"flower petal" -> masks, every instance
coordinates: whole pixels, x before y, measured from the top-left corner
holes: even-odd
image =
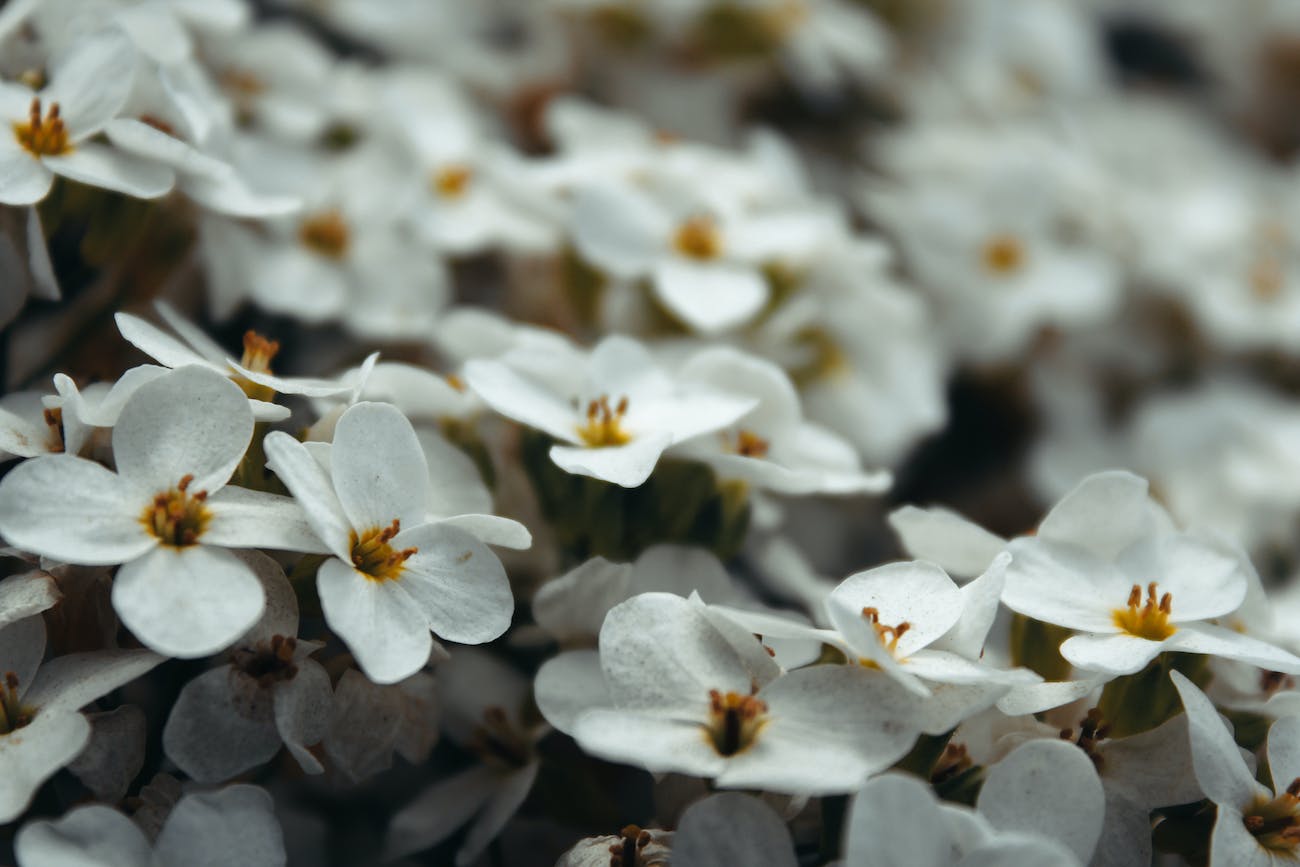
[[[184,476],[193,475],[190,490],[214,493],[226,483],[244,456],[252,437],[254,422],[246,396],[234,383],[207,367],[191,366],[179,368],[142,385],[128,400],[113,431],[113,451],[120,476],[154,493],[173,489]]]
[[[37,713],[31,724],[7,735],[0,736],[0,761],[6,772],[0,775],[0,823],[8,823],[20,817],[41,784],[80,753],[90,738],[91,728],[85,717],[75,712]]]
[[[124,867],[149,864],[152,848],[142,830],[125,815],[105,805],[91,804],[74,808],[58,820],[35,820],[23,826],[14,841],[15,857],[25,867],[60,867],[64,865],[120,865]]]
[[[521,768],[512,771],[499,780],[496,790],[470,826],[469,831],[455,857],[456,867],[468,867],[476,863],[488,845],[501,831],[518,810],[531,791],[540,767],[539,762],[533,761]]]
[[[130,40],[121,30],[104,29],[74,43],[65,63],[53,70],[49,86],[42,91],[41,98],[47,105],[57,102],[73,140],[79,140],[100,130],[109,119],[118,115],[132,89],[137,58],[135,49]]]
[[[467,769],[444,779],[423,791],[413,800],[394,814],[387,831],[384,849],[384,861],[395,860],[431,847],[449,837],[487,803],[500,785],[500,774],[494,769],[478,764]]]
[[[1038,620],[1084,631],[1103,633],[1119,631],[1113,619],[1114,610],[1123,610],[1134,582],[1112,564],[1077,546],[1035,538],[1015,538],[1008,547],[1013,559],[1007,570],[1002,602],[1013,610]]]
[[[331,475],[340,503],[352,526],[360,530],[386,527],[396,518],[409,527],[421,523],[426,516],[428,469],[424,454],[410,421],[392,404],[365,402],[350,407],[337,421],[331,454]]]
[[[209,358],[143,319],[125,312],[117,312],[115,316],[115,323],[124,339],[166,367],[177,368],[189,365],[207,366],[218,372],[225,373],[219,368],[216,360]]]
[[[593,709],[582,713],[573,724],[573,736],[585,752],[602,759],[634,765],[655,773],[676,772],[704,778],[713,778],[723,771],[729,761],[718,753],[702,723],[686,721],[648,710]]]
[[[875,609],[880,625],[892,627],[905,623],[909,626],[898,639],[896,655],[902,658],[928,645],[950,630],[961,618],[963,598],[960,590],[940,567],[922,560],[888,564],[849,576],[827,598],[827,609],[832,623],[857,651],[874,654],[883,649],[880,638],[864,614],[865,609]]]
[[[41,613],[50,608],[60,600],[61,594],[53,577],[47,572],[35,570],[30,572],[10,576],[0,581],[0,629],[22,619]]]
[[[575,198],[573,209],[574,242],[583,257],[614,276],[627,279],[641,276],[649,271],[657,257],[665,251],[671,227],[669,215],[646,195],[623,186],[603,185],[581,190]]]
[[[405,530],[393,539],[393,545],[399,549],[416,546],[418,552],[406,561],[405,570],[397,581],[426,620],[429,627],[441,638],[465,644],[477,644],[493,640],[503,634],[510,625],[514,608],[512,592],[504,568],[494,553],[475,537],[444,522]]]
[[[420,670],[428,661],[433,642],[428,623],[421,609],[401,586],[405,582],[372,580],[340,560],[332,559],[321,565],[317,577],[317,587],[327,625],[347,644],[367,678],[379,684],[395,683]]]
[[[585,711],[598,708],[614,708],[614,703],[607,688],[598,653],[593,650],[575,650],[561,653],[545,662],[538,671],[534,683],[535,700],[542,715],[550,724],[564,733],[572,735],[577,719]]]
[[[163,732],[163,745],[166,756],[187,775],[201,783],[221,782],[270,761],[280,750],[281,739],[270,712],[271,694],[260,688],[255,680],[226,665],[207,671],[185,684],[172,707]]]
[[[663,452],[671,443],[671,435],[666,433],[652,433],[637,437],[626,445],[589,448],[556,445],[552,447],[549,454],[555,465],[568,472],[592,477],[628,488],[638,487],[649,478]]]
[[[772,808],[756,798],[734,793],[722,793],[706,798],[691,805],[682,816],[673,839],[673,867],[711,867],[724,864],[745,865],[749,867],[796,867],[797,863],[789,832],[783,820]]]
[[[43,618],[38,615],[33,615],[14,622],[0,629],[0,671],[17,675],[21,693],[26,693],[30,688],[44,656],[46,645],[46,632]]]
[[[994,557],[1006,547],[1006,541],[956,513],[940,507],[921,508],[909,505],[895,510],[888,516],[889,524],[898,536],[905,551],[913,557],[936,563],[952,575],[968,577],[980,574],[988,567]]]
[[[957,861],[958,846],[946,832],[936,799],[930,788],[914,777],[898,773],[888,773],[868,781],[854,799],[848,816],[845,855],[847,863],[877,865],[881,867],[945,867]]]
[[[1167,642],[1155,641],[1125,633],[1083,634],[1072,636],[1060,644],[1060,654],[1074,666],[1085,671],[1100,672],[1111,675],[1135,674],[1168,648]]]
[[[0,204],[12,206],[24,206],[34,204],[44,199],[49,192],[54,180],[54,174],[42,161],[35,159],[25,151],[18,149],[0,148]]]
[[[1196,779],[1207,797],[1222,808],[1242,809],[1249,805],[1256,796],[1265,793],[1264,787],[1255,781],[1229,729],[1206,695],[1179,671],[1171,671],[1170,676],[1181,697],[1188,721],[1188,734]]]
[[[145,674],[164,661],[162,656],[143,650],[106,650],[93,652],[68,654],[51,660],[40,668],[24,698],[40,708],[50,711],[75,711]]]
[[[281,431],[271,431],[262,442],[268,459],[267,464],[303,508],[306,517],[318,538],[326,544],[334,555],[344,560],[350,560],[353,527],[344,513],[330,476],[304,444]]]
[[[159,198],[171,191],[175,183],[175,175],[170,168],[132,156],[93,142],[82,142],[65,155],[42,158],[43,165],[55,173],[81,183],[143,199]]]
[[[328,674],[319,664],[309,658],[297,661],[298,671],[293,679],[276,687],[274,694],[274,706],[275,724],[280,736],[305,773],[318,774],[324,772],[324,767],[308,748],[320,742],[327,732],[332,702],[332,690]]]
[[[160,547],[120,568],[113,582],[112,603],[122,621],[146,647],[166,655],[181,658],[204,657],[230,646],[258,620],[264,608],[264,590],[246,563],[224,549],[194,544],[184,548]]]
[[[556,395],[501,361],[472,360],[464,368],[465,380],[469,387],[497,412],[513,420],[537,429],[565,442],[578,443],[579,418],[576,410]]]
[[[1157,509],[1149,498],[1147,481],[1131,473],[1117,470],[1094,474],[1084,479],[1053,508],[1040,524],[1037,538],[1076,545],[1103,559],[1111,559],[1130,545],[1146,536],[1156,525],[1155,517]]]
[[[109,565],[129,561],[144,554],[157,544],[157,540],[146,532],[140,519],[148,503],[147,495],[95,462],[67,455],[33,457],[14,468],[0,483],[0,533],[12,546],[63,561],[88,565]]]
[[[1240,661],[1271,671],[1277,671],[1292,674],[1300,674],[1300,658],[1278,647],[1226,628],[1202,623],[1184,625],[1172,636],[1163,643],[1165,649],[1216,656]]]
[[[154,860],[157,864],[193,867],[225,867],[232,864],[261,865],[281,867],[286,863],[283,836],[274,813],[272,800],[266,792],[254,786],[240,784],[212,792],[194,792],[183,797],[172,811],[155,843]]]
[[[212,518],[202,537],[202,543],[227,547],[266,548],[322,554],[330,552],[330,548],[320,539],[302,506],[292,498],[227,485],[206,500]]]
[[[705,334],[715,334],[729,330],[750,320],[761,310],[769,296],[769,288],[760,272],[754,267],[721,262],[699,263],[673,258],[665,258],[657,263],[653,276],[653,283],[658,299],[674,314],[694,329]]]

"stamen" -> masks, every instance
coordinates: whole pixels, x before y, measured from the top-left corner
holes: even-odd
[[[619,399],[616,407],[611,408],[607,395],[602,396],[589,402],[586,411],[586,424],[578,427],[577,431],[579,436],[587,446],[594,448],[623,445],[631,441],[632,437],[621,425],[628,409],[628,398],[625,396]]]
[[[394,519],[391,524],[383,528],[375,527],[359,535],[354,530],[352,534],[351,557],[353,566],[367,577],[377,581],[398,580],[405,569],[405,561],[418,552],[418,548],[414,547],[398,550],[389,545],[391,541],[400,531],[400,520]]]
[[[721,756],[732,756],[749,747],[767,721],[767,705],[753,694],[745,695],[734,692],[722,693],[717,689],[709,691],[710,711],[710,722],[705,726],[706,736]]]
[[[988,239],[981,249],[981,261],[986,271],[997,276],[1009,276],[1020,270],[1025,264],[1026,252],[1021,241],[1012,234],[997,234]]]
[[[1146,596],[1144,602],[1141,585],[1136,584],[1132,585],[1125,608],[1113,610],[1114,623],[1123,631],[1132,635],[1154,641],[1162,641],[1175,633],[1176,629],[1169,621],[1172,609],[1172,594],[1167,592],[1159,596],[1157,582],[1150,582],[1146,589]]]
[[[212,515],[206,506],[207,491],[188,492],[195,476],[187,474],[180,480],[175,488],[157,494],[141,514],[141,521],[149,532],[166,545],[179,548],[196,544],[210,521]]]
[[[723,241],[721,233],[712,218],[700,215],[689,218],[678,227],[674,236],[673,245],[677,252],[686,257],[701,261],[706,261],[719,258],[723,250]]]
[[[452,165],[441,168],[434,173],[431,182],[433,190],[441,199],[457,199],[462,197],[467,191],[474,177],[473,169],[464,165]]]
[[[46,113],[42,113],[41,99],[37,97],[32,100],[27,121],[14,123],[12,127],[18,143],[34,157],[65,155],[73,150],[65,124],[60,113],[60,107],[57,102],[51,103]]]
[[[883,625],[879,621],[879,610],[873,607],[863,607],[862,616],[872,626],[881,645],[892,655],[897,655],[897,645],[899,641],[911,628],[910,622],[904,621],[894,626]]]
[[[270,363],[280,350],[280,343],[275,340],[269,339],[250,329],[243,335],[243,352],[240,363],[242,367],[252,371],[271,373]]]
[[[769,442],[751,431],[742,429],[737,433],[734,443],[727,443],[736,454],[747,457],[762,458],[766,456],[770,446]],[[724,433],[724,442],[726,438]]]
[[[304,219],[300,226],[299,237],[302,244],[315,253],[330,259],[342,259],[346,254],[350,245],[350,231],[340,212],[336,209],[331,209]]]
[[[298,674],[298,667],[293,663],[293,659],[297,643],[295,638],[276,634],[267,642],[262,642],[252,649],[242,648],[232,653],[232,666],[238,671],[256,680],[261,688],[268,688],[276,683],[291,680]]]

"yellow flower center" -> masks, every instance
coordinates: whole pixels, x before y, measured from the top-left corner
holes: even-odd
[[[587,446],[595,448],[623,445],[631,441],[632,437],[621,425],[628,408],[628,398],[621,397],[616,406],[611,408],[608,397],[602,396],[588,403],[586,415],[587,419],[586,424],[577,428],[578,435]]]
[[[863,607],[862,616],[872,627],[878,640],[884,649],[892,655],[898,657],[897,647],[899,640],[911,629],[911,624],[907,620],[891,626],[880,623],[878,609],[871,607]],[[865,667],[872,668],[878,667],[874,661],[864,657],[859,659],[859,664]]]
[[[706,261],[718,258],[722,253],[723,246],[721,234],[713,220],[706,216],[696,216],[688,219],[677,228],[673,240],[673,247],[683,256],[700,261]]]
[[[1158,597],[1157,582],[1150,582],[1147,587],[1147,594],[1144,602],[1140,585],[1134,584],[1131,589],[1126,608],[1113,610],[1113,618],[1116,626],[1128,634],[1154,641],[1162,641],[1175,633],[1176,629],[1169,621],[1171,611],[1172,597],[1169,592]]]
[[[434,173],[431,181],[433,190],[441,199],[456,199],[462,197],[466,192],[474,177],[473,169],[464,165],[452,165],[441,168]]]
[[[727,441],[727,444],[735,454],[747,457],[762,458],[766,456],[770,447],[770,442],[751,431],[742,429],[736,435],[734,441]]]
[[[247,330],[243,338],[243,353],[239,364],[245,369],[256,372],[270,374],[271,370],[270,363],[280,349],[280,342],[263,337],[252,330]],[[231,378],[249,398],[270,402],[275,398],[275,391],[270,387],[257,383],[237,374]]]
[[[758,733],[768,720],[766,715],[767,705],[752,694],[744,695],[733,692],[722,693],[717,690],[709,690],[710,718],[705,727],[707,738],[721,756],[729,757],[745,750],[756,740]]]
[[[1285,792],[1270,800],[1259,799],[1243,813],[1243,824],[1262,847],[1272,852],[1293,856],[1300,841],[1300,818],[1297,814],[1300,803],[1300,777],[1290,783]]]
[[[35,157],[65,155],[73,149],[57,102],[51,103],[46,113],[42,115],[42,104],[40,98],[34,98],[31,103],[28,121],[13,123],[13,130],[16,138],[20,145]]]
[[[400,521],[396,518],[388,527],[381,528],[375,527],[359,535],[354,531],[351,537],[351,559],[353,566],[371,580],[380,581],[399,579],[405,568],[405,561],[419,551],[414,547],[398,550],[389,543],[400,531]]]
[[[304,219],[299,228],[299,239],[309,250],[327,258],[340,259],[346,255],[350,241],[350,230],[337,209],[331,209]]]
[[[0,735],[7,734],[29,724],[36,714],[36,709],[21,703],[19,699],[18,690],[19,683],[17,675],[13,672],[7,672],[4,677],[3,683],[0,687]]]
[[[981,249],[981,261],[986,271],[994,275],[1003,277],[1012,275],[1024,267],[1026,252],[1021,241],[1011,234],[998,234],[988,239]]]
[[[194,479],[191,473],[183,477],[175,488],[157,494],[141,514],[141,521],[149,532],[166,545],[179,548],[196,544],[211,519],[211,514],[206,505],[207,491],[190,493],[188,489]]]

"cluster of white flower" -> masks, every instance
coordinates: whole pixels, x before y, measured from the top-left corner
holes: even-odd
[[[0,0],[0,706],[0,862],[26,867],[417,864],[625,867],[976,865],[1268,865],[1300,861],[1300,380],[1299,125],[1300,16],[1290,3],[1169,0]]]

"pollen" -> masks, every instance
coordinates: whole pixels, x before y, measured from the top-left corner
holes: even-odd
[[[880,623],[880,615],[878,609],[871,607],[863,607],[862,616],[872,627],[881,645],[892,655],[897,656],[897,647],[899,640],[911,629],[911,624],[907,620],[891,626]],[[859,661],[863,666],[871,667],[875,664],[870,660],[864,659]]]
[[[460,164],[454,164],[442,168],[433,173],[431,184],[433,190],[439,198],[451,200],[458,199],[465,195],[474,177],[473,169],[468,166]]]
[[[36,710],[20,702],[18,693],[19,681],[17,675],[13,672],[7,672],[0,686],[0,735],[8,734],[29,724],[35,716]]]
[[[337,209],[330,209],[304,219],[299,228],[299,239],[303,245],[313,252],[330,259],[342,259],[347,253],[350,243],[350,230]]]
[[[587,403],[586,424],[578,427],[578,435],[587,446],[595,448],[626,445],[633,438],[624,428],[623,421],[628,409],[628,400],[624,395],[615,406],[611,407],[608,396],[602,396]]]
[[[1009,276],[1019,271],[1025,264],[1026,252],[1021,241],[1011,234],[998,234],[988,239],[980,250],[981,261],[986,271],[997,276]]]
[[[1242,821],[1246,828],[1266,850],[1292,858],[1297,854],[1297,846],[1300,842],[1300,796],[1300,777],[1291,782],[1283,793],[1270,800],[1261,798],[1244,811]]]
[[[414,547],[398,550],[391,545],[391,541],[400,531],[400,521],[395,518],[390,525],[383,528],[375,527],[359,535],[354,531],[351,537],[351,560],[354,567],[368,578],[375,581],[398,580],[405,569],[405,562],[419,550]]]
[[[206,507],[207,491],[190,492],[189,488],[193,481],[193,474],[188,474],[180,480],[175,488],[158,493],[142,513],[141,520],[147,530],[165,545],[178,548],[186,547],[196,544],[210,521],[212,512]]]
[[[28,120],[21,122],[17,122],[12,125],[17,142],[34,157],[51,156],[59,156],[71,152],[73,148],[69,140],[68,133],[57,102],[51,103],[43,114],[40,98],[34,98],[31,103]]]
[[[679,253],[688,258],[700,261],[714,260],[721,256],[723,248],[722,236],[714,220],[706,216],[695,216],[684,221],[677,229],[673,238],[673,247]]]
[[[1125,633],[1154,641],[1162,641],[1175,633],[1176,629],[1169,621],[1173,596],[1168,592],[1158,597],[1157,582],[1152,582],[1147,585],[1146,597],[1144,602],[1140,585],[1134,584],[1131,589],[1126,608],[1113,610],[1114,623]]]
[[[734,440],[727,443],[735,454],[746,457],[759,458],[765,457],[769,451],[770,445],[768,441],[751,431],[742,429],[737,434]]]
[[[753,744],[759,732],[768,721],[766,704],[752,694],[746,695],[734,692],[723,693],[717,690],[709,690],[709,722],[706,726],[706,736],[720,755],[727,757],[740,753]]]

